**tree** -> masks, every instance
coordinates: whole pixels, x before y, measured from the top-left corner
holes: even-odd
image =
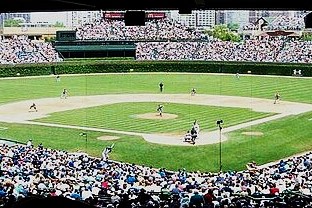
[[[302,33],[301,39],[304,41],[312,41],[312,33],[311,33],[306,32]]]
[[[45,42],[54,42],[56,39],[56,37],[44,37]]]
[[[4,27],[21,27],[21,25],[19,24],[23,23],[23,20],[19,19],[6,19],[8,20],[4,20]]]
[[[232,41],[237,42],[241,40],[241,38],[237,33],[230,31],[230,29],[224,24],[220,24],[222,25],[215,25],[213,29],[211,31],[207,31],[207,35],[214,36],[212,37],[217,38],[224,41]]]
[[[228,23],[227,26],[228,27],[230,31],[238,31],[239,28],[239,24],[237,23]]]
[[[57,27],[65,27],[63,22],[56,21],[54,25],[52,26]]]

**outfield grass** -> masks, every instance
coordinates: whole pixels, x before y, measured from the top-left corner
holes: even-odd
[[[241,76],[240,80],[235,79],[234,75],[230,75],[176,74],[166,74],[114,74],[98,75],[66,76],[61,76],[61,82],[56,84],[54,76],[29,79],[24,78],[12,80],[10,79],[2,79],[0,82],[0,91],[1,89],[0,103],[4,103],[19,100],[32,99],[46,97],[55,97],[59,96],[63,88],[68,88],[72,96],[79,95],[114,94],[133,93],[159,93],[158,85],[160,81],[164,81],[164,93],[189,93],[194,86],[199,94],[228,95],[265,98],[273,100],[275,92],[278,90],[281,94],[283,100],[301,102],[312,103],[312,93],[310,89],[312,83],[312,79],[300,79],[279,77]]]
[[[0,104],[21,100],[25,100],[48,97],[55,97],[59,96],[63,88],[68,88],[72,96],[81,95],[140,93],[159,93],[158,82],[164,81],[164,93],[188,93],[192,87],[196,88],[198,93],[205,94],[242,96],[272,99],[276,90],[280,91],[283,100],[301,102],[312,103],[312,94],[311,90],[312,79],[299,79],[275,77],[241,76],[239,81],[233,76],[222,75],[158,74],[106,74],[108,75],[80,76],[61,77],[61,83],[56,83],[54,77],[45,77],[26,79],[1,79],[0,84],[1,95]],[[10,128],[0,131],[0,137],[13,138],[19,141],[26,142],[29,138],[33,138],[35,144],[42,142],[45,146],[60,149],[65,149],[69,151],[80,149],[94,156],[99,156],[103,148],[113,142],[117,144],[112,154],[112,159],[128,162],[172,169],[176,169],[184,167],[190,170],[217,171],[219,166],[219,144],[190,147],[181,147],[151,144],[138,137],[122,135],[118,135],[121,139],[112,141],[100,141],[95,138],[106,134],[99,132],[88,132],[88,142],[86,143],[84,137],[79,136],[80,130],[2,123],[1,126]],[[223,170],[239,170],[245,168],[246,163],[254,160],[261,164],[272,161],[301,152],[310,150],[312,145],[311,113],[306,113],[302,115],[289,117],[229,133],[229,139],[222,144]],[[65,117],[77,123],[86,122],[91,125],[103,125],[97,123],[99,119],[95,117],[98,111],[109,111],[115,108],[123,108],[124,103],[108,106],[103,106],[76,111],[74,113],[81,113],[81,117],[69,114]],[[247,130],[264,132],[264,136],[245,136],[240,133]],[[210,107],[196,106],[200,112],[191,112],[196,116],[204,118],[203,111],[211,111]],[[238,122],[242,119],[250,119],[250,111],[240,118],[233,117],[233,122]],[[69,122],[56,113],[51,118],[64,122]],[[186,125],[194,119],[181,114],[181,118],[185,117]],[[113,123],[110,128],[118,128],[127,124]],[[155,110],[155,103],[142,103],[143,107],[151,106]],[[175,104],[178,112],[186,106]],[[216,127],[201,123],[211,129]],[[176,127],[172,126],[170,131],[174,131]],[[129,123],[131,119],[126,116]],[[152,128],[145,131],[153,131]],[[230,121],[230,117],[225,120]]]

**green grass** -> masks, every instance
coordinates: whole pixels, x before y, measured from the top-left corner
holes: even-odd
[[[308,112],[300,115],[288,117],[254,126],[247,128],[242,129],[229,133],[230,138],[235,138],[228,144],[236,143],[233,145],[240,145],[245,146],[245,150],[243,149],[239,149],[236,154],[232,154],[236,159],[236,155],[240,154],[246,157],[256,161],[262,164],[278,160],[278,159],[288,157],[295,154],[304,152],[311,151],[312,139],[311,129],[312,123],[312,112]],[[245,131],[250,131],[261,132],[265,135],[261,136],[248,136],[240,134]]]
[[[0,104],[23,100],[29,100],[48,97],[58,97],[64,87],[70,90],[71,96],[82,95],[139,93],[159,93],[158,84],[160,80],[164,82],[164,93],[172,94],[181,93],[189,93],[194,86],[199,94],[228,95],[273,99],[274,93],[278,90],[281,94],[282,100],[308,103],[312,104],[312,79],[298,79],[279,77],[241,76],[240,80],[235,80],[234,75],[186,74],[154,74],[118,74],[71,76],[61,76],[61,82],[56,84],[54,76],[47,77],[12,79],[0,79],[0,86],[1,93]],[[7,123],[1,123],[0,125],[10,129],[0,131],[0,137],[26,142],[29,138],[33,138],[35,144],[42,142],[44,146],[71,151],[80,149],[94,156],[99,156],[103,148],[113,142],[117,144],[112,154],[112,158],[121,161],[171,169],[176,169],[184,167],[190,170],[217,171],[219,166],[219,144],[190,147],[169,146],[149,143],[138,137],[123,135],[118,135],[121,139],[112,141],[102,141],[95,139],[105,133],[88,131],[88,142],[79,136],[80,130],[69,129]],[[228,133],[229,140],[222,144],[222,156],[223,170],[240,170],[244,168],[246,163],[255,160],[259,165],[301,152],[311,150],[312,142],[312,128],[311,113],[306,113],[302,115],[293,116]],[[124,103],[86,109],[53,114],[51,118],[57,122],[74,124],[103,125],[103,120],[99,111],[104,112],[121,109],[126,119],[125,123],[118,123],[116,119],[111,123],[107,123],[112,128],[125,128],[148,132],[159,131],[148,127],[139,129],[135,124],[128,126],[134,119],[128,116],[135,112],[143,112],[147,109],[155,109],[155,103],[140,103],[141,109],[127,109]],[[200,118],[201,126],[213,130],[213,124],[203,122],[206,118],[211,116],[222,117],[226,122],[237,123],[263,115],[249,111],[245,109],[240,109],[243,115],[237,115],[238,109],[234,107],[235,113],[231,113],[232,108],[226,108],[227,114],[218,115],[218,107],[194,106],[196,111],[187,110],[190,106],[179,104],[169,104],[176,106],[175,113],[179,115],[178,124],[164,131],[179,131],[187,127],[194,118]],[[264,136],[246,136],[241,134],[242,131],[258,131],[263,132]],[[151,126],[156,127],[153,120]],[[80,115],[71,115],[72,112]]]
[[[99,157],[101,152],[105,146],[115,143],[115,148],[111,155],[111,158],[119,161],[147,165],[155,167],[165,167],[171,170],[176,170],[183,167],[190,171],[198,170],[203,171],[218,171],[219,165],[219,144],[189,147],[181,147],[153,144],[149,143],[138,137],[103,133],[99,132],[87,132],[87,143],[84,137],[79,136],[80,130],[53,127],[37,126],[4,123],[0,123],[0,127],[6,127],[9,129],[0,131],[1,137],[14,139],[26,143],[29,138],[33,139],[35,146],[41,142],[46,146],[53,148],[71,151],[81,150],[89,153],[90,155]],[[227,135],[230,139],[222,143],[222,158],[223,170],[241,170],[245,168],[245,164],[253,160],[260,164],[269,162],[301,152],[311,150],[312,142],[310,126],[311,128],[311,121],[307,120],[312,118],[312,112],[297,116],[293,116],[276,121],[274,121],[240,130],[232,132]],[[121,137],[117,140],[107,141],[101,141],[96,138],[104,135],[113,135]],[[265,134],[262,136],[247,136],[240,133],[245,131],[258,131]],[[291,125],[293,129],[289,128]]]
[[[63,88],[68,88],[72,96],[79,95],[114,94],[133,93],[159,93],[158,85],[160,81],[164,81],[164,93],[189,93],[194,86],[199,94],[227,95],[265,98],[274,100],[274,93],[278,90],[281,94],[283,100],[312,103],[312,93],[310,89],[312,83],[312,79],[298,79],[278,77],[241,76],[240,80],[236,80],[234,76],[221,75],[197,74],[193,75],[189,74],[166,74],[117,74],[74,76],[61,76],[61,82],[56,84],[54,76],[29,79],[4,79],[0,80],[0,91],[1,89],[0,103],[4,103],[19,100],[32,99],[46,97],[54,97],[59,96]]]
[[[178,118],[162,120],[136,118],[135,116],[139,114],[150,113],[157,114],[156,109],[158,103],[120,103],[101,106],[62,112],[54,113],[47,117],[34,120],[42,122],[62,124],[100,128],[145,133],[168,133],[173,132],[182,136],[183,136],[186,130],[190,129],[195,119],[199,121],[202,130],[205,131],[215,130],[216,126],[215,121],[221,118],[226,118],[226,125],[230,126],[268,116],[274,114],[255,112],[248,109],[224,107],[207,106],[199,105],[177,104],[175,103],[165,104],[165,112],[168,113],[178,115]]]

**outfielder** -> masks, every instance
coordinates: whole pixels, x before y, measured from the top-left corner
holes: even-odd
[[[191,94],[193,97],[196,93],[196,89],[194,88],[192,88],[191,93]]]

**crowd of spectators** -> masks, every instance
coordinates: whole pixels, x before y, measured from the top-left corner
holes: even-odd
[[[242,26],[242,30],[258,30],[259,28],[259,26],[255,23],[248,23]]]
[[[163,40],[191,40],[202,39],[203,37],[202,33],[181,24],[168,18],[158,19],[154,20],[146,21],[145,26],[125,26],[125,21],[121,20],[112,20],[100,19],[92,23],[85,24],[80,26],[76,28],[76,35],[77,39],[86,40],[152,40],[156,41]]]
[[[125,26],[124,20],[119,20],[99,19],[92,23],[86,23],[76,28],[77,33],[76,34],[77,39],[88,40],[127,40],[152,40],[156,41],[163,40],[199,40],[207,37],[202,33],[193,28],[188,27],[174,20],[167,18],[163,19],[157,19],[146,21],[145,26]],[[282,15],[275,17],[272,21],[268,21],[266,27],[262,27],[263,30],[302,30],[305,26],[303,16],[295,17]],[[242,30],[258,30],[259,28],[256,23],[249,23],[242,26]]]
[[[263,62],[278,62],[301,63],[310,63],[312,60],[312,41],[300,41],[300,39],[280,37],[264,37],[260,39],[258,37],[250,39],[247,39],[240,42],[224,41],[214,39],[209,41],[193,42],[138,42],[136,49],[136,60],[196,60],[219,61],[240,61]]]
[[[282,160],[268,165],[257,166],[255,161],[248,165],[245,171],[231,171],[215,173],[195,171],[188,171],[183,168],[176,171],[170,171],[163,168],[156,168],[118,162],[91,157],[83,153],[69,153],[64,151],[47,148],[41,144],[36,147],[32,145],[12,145],[2,144],[0,151],[0,201],[2,205],[9,206],[24,198],[39,195],[45,197],[61,197],[77,201],[81,201],[94,207],[106,207],[123,208],[138,207],[161,208],[165,207],[176,208],[185,208],[190,207],[194,208],[241,207],[311,207],[312,181],[312,171],[311,167],[312,152]]]
[[[267,25],[266,30],[302,30],[305,28],[304,17],[294,17],[282,15],[281,15],[279,16],[278,16]]]
[[[57,52],[56,52],[51,43],[47,43],[42,41],[31,40],[26,36],[14,36],[11,38],[6,38],[0,39],[0,64],[8,64],[31,63],[41,63],[58,62],[62,60]]]
[[[304,17],[303,15],[299,16],[294,16],[280,15],[269,21],[268,19],[270,18],[264,18],[267,23],[261,27],[255,22],[252,23],[250,22],[244,25],[242,25],[242,29],[245,30],[270,30],[268,31],[275,30],[295,30],[300,31],[304,29],[305,28]]]
[[[168,18],[147,21],[145,26],[125,26],[124,20],[112,20],[100,19],[91,24],[85,24],[77,28],[76,35],[78,39],[85,40],[136,40],[136,60],[202,60],[225,61],[239,61],[272,62],[309,63],[312,59],[312,45],[311,41],[302,41],[294,38],[268,37],[260,38],[256,37],[238,42],[224,41],[207,36],[201,32],[191,29]],[[39,41],[31,40],[26,36],[15,36],[13,37],[0,40],[0,64],[39,63],[58,62],[63,60],[50,43]],[[272,29],[297,29],[304,27],[303,18],[292,18],[285,16],[279,16],[265,28]],[[246,28],[253,28],[257,25],[249,24]]]

